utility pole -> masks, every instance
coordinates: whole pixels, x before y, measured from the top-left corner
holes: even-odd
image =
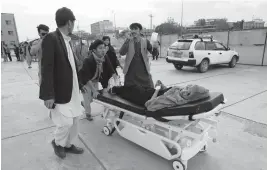
[[[181,34],[182,36],[183,23],[183,0],[180,1],[182,1],[182,5],[181,16]]]
[[[150,29],[152,29],[152,18],[155,17],[151,14],[149,15],[150,19]]]
[[[78,20],[77,29],[77,30],[79,38],[81,38],[81,34],[79,28],[79,22]]]
[[[115,13],[116,12],[112,11],[113,14],[114,26],[116,32],[116,26]]]

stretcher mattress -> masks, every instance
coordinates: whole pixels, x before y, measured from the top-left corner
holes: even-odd
[[[144,115],[144,116],[157,118],[169,116],[179,116],[192,115],[190,116],[197,114],[210,111],[216,107],[220,104],[224,102],[224,97],[222,93],[212,92],[210,92],[210,96],[208,98],[204,99],[194,102],[179,106],[170,107],[166,108],[153,112],[146,110],[146,108],[134,104],[116,95],[107,93],[99,95],[97,98],[97,100],[110,104],[135,113],[137,114]]]

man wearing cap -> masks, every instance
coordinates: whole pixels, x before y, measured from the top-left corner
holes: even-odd
[[[124,67],[123,72],[125,76],[124,85],[127,86],[136,85],[144,87],[148,87],[152,88],[154,87],[151,74],[150,75],[150,70],[149,59],[147,55],[148,52],[152,53],[152,46],[148,40],[142,37],[140,33],[142,29],[142,25],[138,23],[134,23],[130,25],[131,34],[127,38],[120,50],[120,55],[126,55],[125,63]]]
[[[53,122],[56,126],[55,137],[52,141],[52,145],[55,153],[59,158],[66,158],[66,153],[81,154],[84,152],[82,148],[79,148],[74,145],[74,141],[78,139],[78,130],[79,118],[82,114],[80,94],[77,72],[78,72],[77,67],[76,60],[72,47],[70,43],[71,39],[70,35],[73,31],[74,27],[75,17],[73,13],[70,9],[64,7],[57,10],[56,17],[57,30],[51,33],[47,34],[43,40],[42,45],[41,76],[42,80],[40,86],[40,91],[39,98],[43,100],[45,105],[50,111],[49,115]]]
[[[43,38],[47,35],[49,31],[49,27],[43,24],[40,24],[37,28],[38,33],[40,37],[40,39],[36,40],[32,43],[31,49],[30,51],[31,55],[36,56],[38,60],[39,72],[38,71],[39,80],[39,84],[40,86],[41,76],[41,62],[42,54],[42,50],[41,46]]]

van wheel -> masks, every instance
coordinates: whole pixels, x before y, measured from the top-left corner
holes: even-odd
[[[198,66],[198,70],[200,73],[204,73],[204,72],[208,71],[209,65],[209,61],[206,59],[202,60],[202,61]]]
[[[183,67],[183,65],[175,64],[173,64],[174,66],[177,70],[181,70]]]
[[[237,61],[237,57],[235,56],[234,55],[231,61],[230,60],[229,66],[230,68],[234,68],[236,65]]]

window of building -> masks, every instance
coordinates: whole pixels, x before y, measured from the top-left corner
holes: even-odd
[[[6,20],[6,25],[11,25],[11,20]]]
[[[12,31],[8,31],[8,34],[13,36],[14,34],[14,32]]]

